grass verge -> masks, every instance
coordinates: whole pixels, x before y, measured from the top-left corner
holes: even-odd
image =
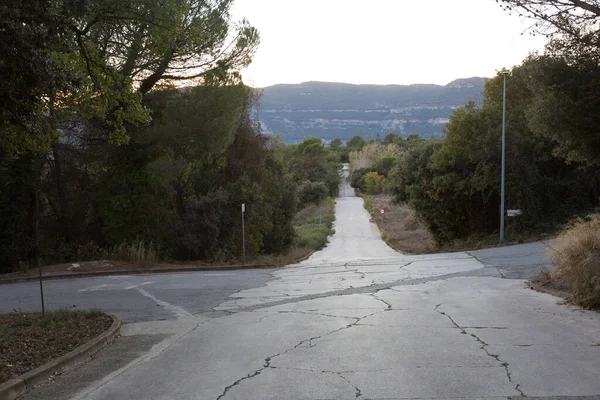
[[[0,383],[4,382],[19,376],[67,353],[99,335],[110,327],[113,321],[111,317],[99,311],[83,312],[58,311],[60,312],[47,312],[44,316],[40,313],[28,313],[16,312],[8,314],[0,314]]]
[[[319,250],[325,246],[328,240],[328,237],[334,233],[332,226],[335,219],[335,201],[329,198],[317,205],[313,205],[306,207],[295,216],[293,223],[297,236],[295,247],[308,249],[310,252]]]

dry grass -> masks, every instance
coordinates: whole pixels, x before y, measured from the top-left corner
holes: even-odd
[[[594,214],[585,219],[577,219],[560,234],[548,255],[555,267],[547,277],[549,285],[569,288],[572,292],[572,301],[586,308],[600,308],[600,214]]]
[[[389,246],[404,253],[411,253],[415,254],[426,253],[433,251],[430,245],[430,235],[426,228],[418,222],[409,208],[401,205],[393,204],[391,196],[385,195],[376,195],[374,196],[365,196],[365,207],[370,213],[374,222],[378,225],[382,233],[382,237]],[[385,209],[383,224],[382,224],[380,210]]]
[[[294,247],[284,254],[274,254],[262,255],[258,256],[252,260],[252,263],[264,265],[282,266],[295,264],[306,258],[315,251],[311,248],[305,247]]]
[[[138,266],[152,266],[159,262],[159,250],[154,247],[152,243],[145,243],[144,240],[137,240],[131,243],[124,243],[114,249],[112,253],[112,258],[116,260],[126,261]]]

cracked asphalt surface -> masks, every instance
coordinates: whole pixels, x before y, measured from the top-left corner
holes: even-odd
[[[143,339],[145,345],[133,356],[102,370],[94,360],[78,370],[87,372],[88,383],[68,390],[70,379],[81,379],[81,372],[57,377],[57,383],[43,387],[46,398],[69,399],[407,399],[503,399],[523,397],[546,399],[600,399],[600,314],[564,305],[557,297],[527,289],[524,279],[546,265],[544,244],[532,244],[473,252],[412,256],[396,253],[381,241],[379,232],[348,185],[344,185],[337,203],[335,234],[326,248],[302,263],[273,271],[246,271],[211,277],[204,273],[50,282],[50,295],[57,299],[77,298],[76,306],[84,308],[97,304],[122,316],[127,322],[122,331],[131,348]],[[15,300],[20,308],[35,305],[35,285],[0,286],[0,308]],[[28,398],[42,398],[35,389]],[[111,346],[98,357],[114,351]]]

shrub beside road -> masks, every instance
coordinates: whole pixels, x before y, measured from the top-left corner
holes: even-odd
[[[335,201],[329,197],[318,205],[312,205],[307,207],[298,213],[295,217],[293,223],[296,234],[296,249],[303,249],[306,255],[314,251],[319,250],[325,246],[328,240],[328,237],[334,233],[332,226],[335,219]]]
[[[584,219],[577,219],[560,234],[553,245],[548,251],[548,256],[554,265],[554,269],[540,274],[534,281],[535,285],[570,293],[572,302],[586,308],[600,308],[600,214],[594,214]]]

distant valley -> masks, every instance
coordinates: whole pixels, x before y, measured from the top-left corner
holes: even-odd
[[[260,120],[264,134],[279,134],[286,143],[298,143],[308,137],[314,136],[329,140],[337,137],[345,141],[358,134],[366,138],[376,137],[377,133],[382,137],[391,131],[406,137],[410,134],[418,134],[427,138],[440,137],[452,111],[471,100],[481,103],[485,79],[476,77],[456,80],[444,86],[428,84],[402,85],[358,85],[339,83],[317,82],[309,82],[298,84],[281,84],[265,88],[261,100]]]

